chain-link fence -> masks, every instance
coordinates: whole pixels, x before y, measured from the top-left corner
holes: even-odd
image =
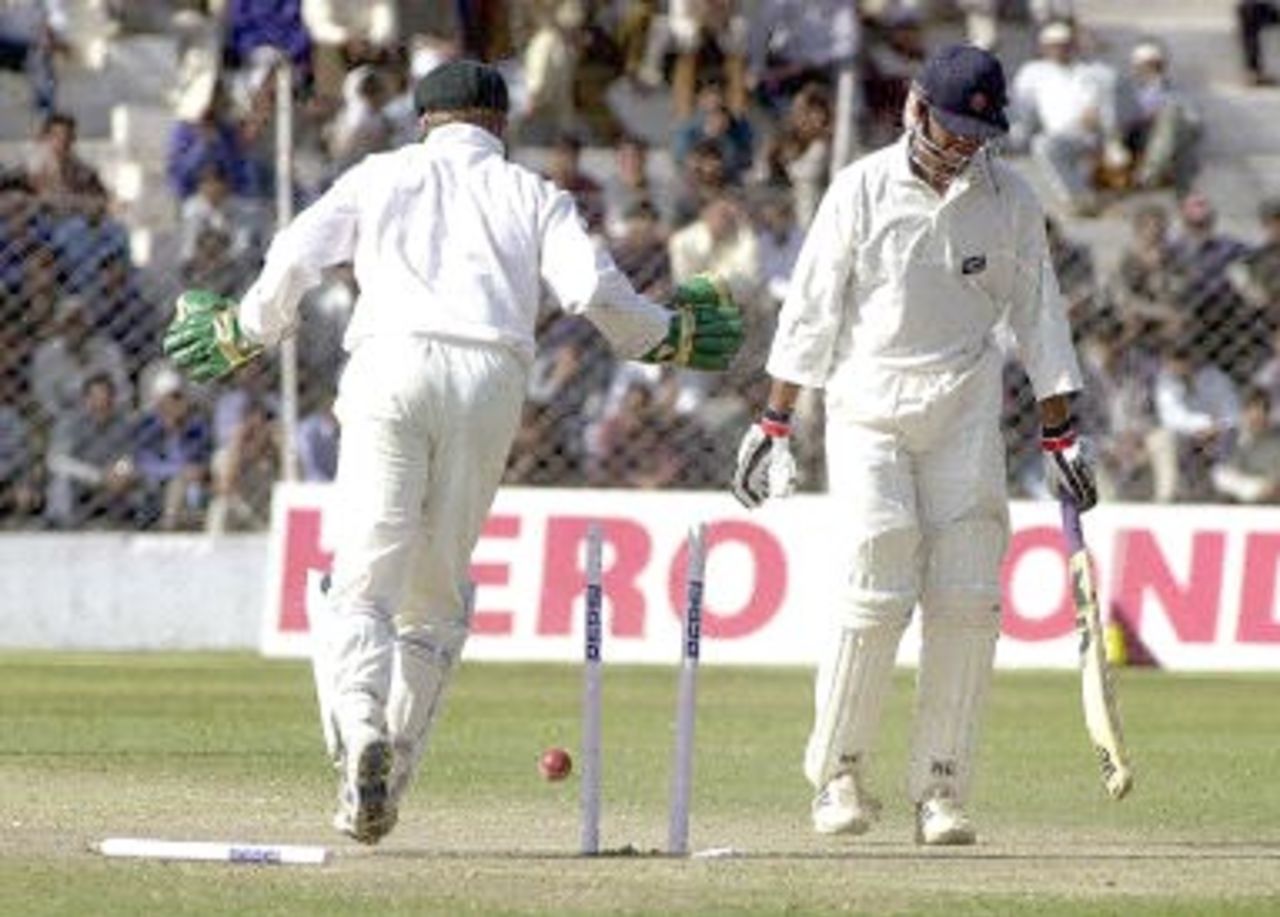
[[[141,530],[252,530],[267,524],[272,486],[285,468],[282,412],[297,406],[292,447],[301,479],[328,480],[335,472],[339,432],[331,410],[343,359],[341,338],[357,294],[350,270],[336,269],[306,297],[297,348],[298,390],[282,400],[279,360],[271,354],[224,384],[197,387],[186,382],[161,358],[160,338],[178,292],[198,286],[237,296],[254,277],[270,234],[272,208],[229,193],[229,177],[217,168],[202,169],[182,207],[174,238],[143,266],[133,262],[128,231],[113,215],[102,185],[89,179],[50,191],[16,168],[0,174],[0,526],[69,529],[101,527]],[[1280,500],[1280,438],[1272,405],[1280,405],[1280,208],[1264,211],[1265,243],[1248,246],[1216,231],[1201,202],[1132,207],[1132,237],[1114,269],[1096,267],[1094,253],[1054,225],[1051,237],[1057,271],[1071,311],[1088,386],[1078,412],[1097,443],[1104,494],[1113,500]],[[588,322],[548,311],[539,326],[539,351],[506,480],[519,485],[685,489],[726,487],[741,434],[763,405],[767,381],[762,370],[787,272],[802,237],[789,196],[763,184],[706,200],[675,227],[653,205],[609,196],[612,172],[574,183],[577,164],[550,163],[637,287],[662,300],[695,266],[680,254],[680,232],[710,222],[734,252],[732,285],[747,313],[748,341],[733,369],[722,377],[619,362]],[[1008,476],[1015,496],[1042,493],[1035,407],[1020,368],[1009,361],[1004,419],[1009,436]],[[804,488],[823,488],[821,399],[810,395],[801,404],[796,440]],[[615,169],[612,151],[595,162]]]

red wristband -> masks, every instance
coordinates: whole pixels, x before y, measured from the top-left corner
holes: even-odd
[[[1041,447],[1044,452],[1058,452],[1067,449],[1076,442],[1077,434],[1074,422],[1071,418],[1062,424],[1051,428],[1042,428],[1041,437]]]
[[[774,438],[784,438],[789,436],[791,427],[789,413],[766,408],[759,422],[760,429],[768,436]]]

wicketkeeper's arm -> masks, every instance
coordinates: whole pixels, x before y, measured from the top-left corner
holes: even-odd
[[[260,344],[271,345],[292,333],[297,321],[298,305],[303,295],[320,281],[324,268],[352,260],[354,254],[359,211],[358,199],[363,169],[358,166],[345,174],[320,198],[296,217],[294,221],[277,233],[269,249],[260,275],[240,301],[237,316],[239,328],[248,339]]]

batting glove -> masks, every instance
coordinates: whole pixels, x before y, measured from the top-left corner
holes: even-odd
[[[726,287],[707,276],[697,276],[679,285],[675,290],[672,306],[674,310],[665,339],[639,359],[644,362],[663,363],[700,370],[721,371],[726,369],[741,346],[743,339],[742,315]]]
[[[761,420],[747,431],[739,447],[736,469],[731,484],[732,493],[746,508],[755,508],[763,504],[769,497],[780,498],[788,496],[795,491],[797,473],[796,464],[790,448],[790,414],[766,409]]]
[[[1042,427],[1041,446],[1044,455],[1046,480],[1050,491],[1056,498],[1069,498],[1082,513],[1097,504],[1097,497],[1093,452],[1090,441],[1076,432],[1074,420],[1070,419],[1057,427]]]
[[[168,329],[163,342],[164,353],[196,382],[204,382],[222,378],[260,353],[262,348],[241,330],[236,317],[236,304],[234,300],[209,291],[189,290],[180,295],[175,305],[175,316]]]

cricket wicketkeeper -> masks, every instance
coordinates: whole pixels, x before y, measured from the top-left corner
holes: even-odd
[[[678,287],[670,310],[640,296],[586,231],[570,196],[503,155],[509,92],[498,71],[465,59],[433,69],[415,88],[415,101],[426,135],[424,142],[364,159],[275,237],[260,276],[238,305],[205,292],[184,293],[165,341],[166,353],[197,380],[221,377],[294,330],[299,299],[329,265],[352,261],[360,293],[344,342],[350,354],[335,409],[343,429],[335,495],[325,519],[327,542],[336,550],[330,589],[309,615],[319,639],[315,659],[327,734],[341,776],[336,828],[365,843],[376,843],[394,827],[401,795],[410,783],[471,625],[469,560],[499,484],[518,425],[535,344],[534,329],[542,288],[568,313],[585,316],[625,357],[706,370],[724,370],[742,342],[741,316],[721,287],[702,277]]]

